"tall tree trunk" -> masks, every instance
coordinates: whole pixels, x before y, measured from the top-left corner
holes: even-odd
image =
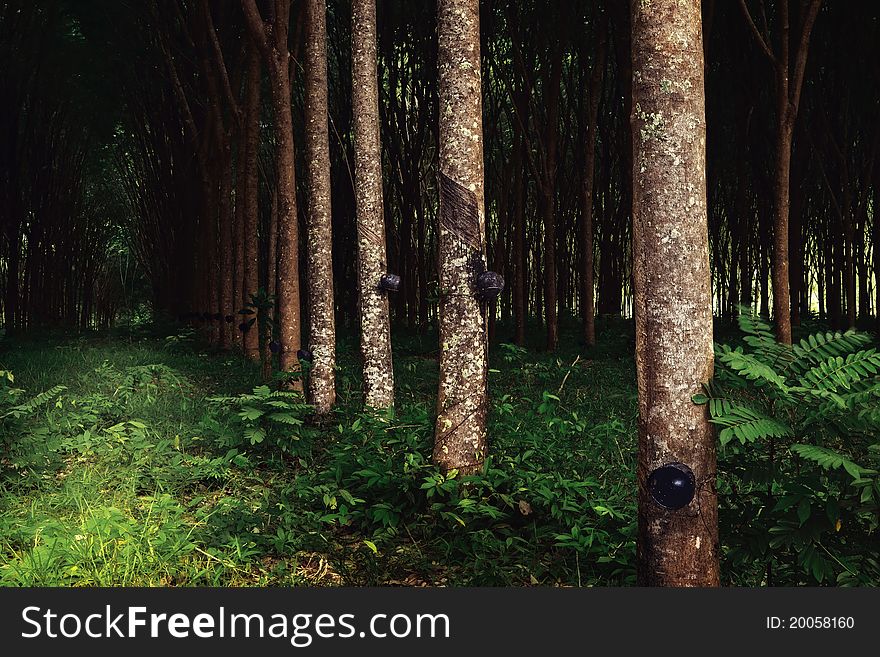
[[[271,29],[267,31],[256,5],[256,0],[241,0],[250,33],[259,46],[268,65],[274,116],[276,159],[276,188],[278,207],[278,267],[277,276],[278,304],[277,321],[280,344],[280,368],[287,372],[301,372],[297,354],[301,346],[299,269],[294,147],[291,102],[288,38],[291,0],[275,0],[274,13]],[[301,391],[303,382],[298,379],[291,382],[291,388]]]
[[[239,130],[236,159],[234,210],[234,262],[233,267],[234,271],[232,308],[228,311],[233,315],[233,342],[244,351],[244,334],[237,329],[242,317],[238,312],[244,305],[245,291],[246,287],[245,280],[245,234],[246,178],[247,136],[243,127]],[[246,121],[247,117],[241,117]]]
[[[266,312],[257,314],[258,341],[263,380],[269,380],[271,377],[274,359],[269,349],[269,344],[274,338],[278,304],[277,300],[278,282],[277,272],[278,256],[279,209],[277,188],[272,191],[269,214],[266,223],[267,237],[266,235],[267,250],[265,267],[266,271],[266,292],[273,300]]]
[[[219,233],[220,265],[220,317],[218,321],[220,336],[220,345],[222,349],[231,349],[233,342],[233,324],[225,320],[226,316],[235,312],[233,288],[233,272],[234,256],[232,191],[233,183],[231,135],[224,132],[224,139],[221,145],[221,167],[219,215],[220,227]]]
[[[775,53],[757,28],[748,10],[745,0],[740,0],[740,6],[754,37],[774,68],[776,87],[776,142],[774,172],[773,242],[772,263],[773,309],[777,339],[784,344],[791,344],[791,296],[789,286],[789,228],[791,151],[793,130],[797,116],[811,32],[822,0],[808,0],[802,3],[803,15],[800,24],[800,32],[792,66],[790,50],[790,29],[789,0],[778,0],[776,4],[778,15],[777,25],[780,32],[779,47]]]
[[[243,238],[244,242],[243,267],[243,285],[239,309],[252,303],[252,296],[258,293],[259,285],[259,251],[258,236],[259,214],[259,181],[258,162],[259,158],[261,94],[261,63],[258,51],[253,47],[248,56],[246,90],[243,121],[243,127],[245,146],[243,202]],[[254,324],[243,336],[243,347],[245,355],[252,360],[258,359],[259,353],[259,328]],[[236,318],[240,321],[249,319],[253,316],[240,315]],[[271,286],[268,294],[274,294],[274,290]],[[274,265],[271,277],[274,281]],[[274,258],[274,247],[271,251]]]
[[[846,303],[846,324],[849,329],[855,328],[856,322],[856,288],[854,258],[854,246],[853,205],[849,181],[843,184],[846,191],[844,195],[845,205],[842,218],[843,230],[843,267],[842,278],[843,290]]]
[[[308,219],[307,223],[310,338],[312,361],[309,382],[310,401],[318,415],[327,415],[335,402],[335,330],[332,255],[331,192],[328,123],[326,28],[326,0],[307,0],[307,35],[305,52],[306,94],[305,110],[308,187]]]
[[[418,303],[418,321],[419,331],[423,332],[427,330],[429,320],[428,313],[428,260],[426,252],[426,221],[424,204],[420,203],[417,207],[417,265],[419,298]]]
[[[874,329],[880,336],[880,212],[877,211],[880,206],[880,163],[876,163],[873,169],[873,230],[872,253],[874,277],[875,308],[874,306],[876,328]]]
[[[457,470],[464,475],[481,470],[487,451],[486,421],[487,392],[486,303],[479,301],[475,278],[485,270],[485,230],[483,169],[479,0],[439,0],[438,11],[440,123],[439,127],[440,207],[439,232],[440,271],[440,375],[437,418],[433,458],[443,471]]]
[[[514,343],[520,346],[525,345],[526,319],[528,304],[528,289],[526,283],[526,242],[525,208],[527,188],[523,170],[523,151],[525,147],[519,126],[514,125],[513,156],[514,163],[513,236],[514,281],[512,298],[515,328],[514,335]]]
[[[557,288],[556,245],[557,240],[556,219],[556,191],[558,160],[559,122],[558,108],[561,88],[562,58],[561,46],[557,44],[551,63],[546,100],[548,106],[545,130],[545,160],[544,179],[541,184],[542,202],[541,215],[544,221],[544,296],[547,337],[546,345],[548,351],[555,351],[558,344]]]
[[[582,206],[582,221],[580,233],[580,241],[582,256],[581,291],[582,326],[584,341],[589,348],[596,345],[595,320],[594,274],[593,194],[595,175],[596,134],[599,103],[604,75],[607,40],[607,20],[603,20],[597,27],[599,43],[595,52],[587,93],[589,97],[585,104],[586,109],[585,152],[581,200]]]
[[[793,126],[785,117],[786,112],[777,127],[776,159],[774,169],[773,249],[771,253],[772,263],[773,316],[775,322],[777,339],[783,344],[791,344],[791,298],[789,284],[789,227],[791,150]]]
[[[382,182],[382,162],[379,126],[376,45],[376,15],[375,0],[352,0],[352,95],[355,154],[355,186],[358,244],[358,279],[361,326],[361,350],[364,363],[364,405],[373,408],[391,408],[394,404],[394,384],[390,334],[388,293],[380,289],[380,279],[387,271],[387,262]]]
[[[691,398],[713,374],[712,318],[708,248],[705,164],[705,100],[700,0],[655,0],[651,3],[632,2],[633,107],[633,206],[636,357],[639,398],[639,522],[637,552],[638,580],[643,585],[680,586],[715,586],[719,584],[718,525],[715,486],[715,437],[704,406],[695,405]],[[651,472],[674,461],[690,467],[696,482],[694,498],[684,507],[673,511],[662,506],[650,495],[647,482]]]

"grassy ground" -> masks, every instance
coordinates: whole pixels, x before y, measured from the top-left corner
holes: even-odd
[[[624,585],[634,583],[636,398],[631,325],[621,321],[600,324],[600,347],[588,354],[570,333],[556,355],[499,344],[491,354],[490,461],[481,477],[445,479],[430,462],[437,371],[436,335],[419,336],[396,332],[394,346],[398,411],[392,418],[362,414],[355,341],[346,337],[340,346],[339,409],[330,422],[314,426],[301,400],[261,385],[258,368],[234,355],[210,353],[192,336],[152,330],[85,336],[49,335],[0,343],[0,369],[15,374],[0,394],[17,387],[18,417],[0,414],[0,585],[218,585],[222,586],[428,584],[473,585]],[[731,496],[722,498],[722,543],[728,556],[725,583],[762,585],[768,546],[737,546],[745,512],[725,514],[725,504],[744,504]],[[790,566],[775,566],[775,583],[809,583],[809,573],[791,552]],[[840,568],[829,559],[829,573],[858,570],[841,556]],[[31,404],[21,404],[47,389],[51,393]],[[861,527],[853,540],[872,542]],[[857,542],[846,549],[864,554]]]
[[[491,429],[493,457],[486,475],[467,486],[443,478],[429,462],[437,364],[434,336],[401,336],[395,345],[399,411],[393,419],[361,415],[355,346],[351,340],[342,343],[339,381],[341,409],[332,422],[320,427],[298,422],[308,416],[294,399],[280,398],[234,397],[259,385],[257,368],[233,356],[206,353],[196,341],[143,332],[132,335],[42,336],[37,340],[6,341],[0,354],[0,369],[11,370],[24,398],[62,384],[65,389],[22,419],[6,422],[0,504],[0,584],[11,585],[244,585],[424,583],[485,584],[620,584],[632,581],[635,401],[633,364],[625,354],[626,335],[622,325],[607,332],[613,345],[587,359],[573,347],[552,357],[501,345],[493,353]],[[282,422],[264,415],[252,423],[238,414],[284,404]]]

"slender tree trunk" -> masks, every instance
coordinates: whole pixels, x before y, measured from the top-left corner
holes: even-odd
[[[244,106],[243,127],[245,146],[243,201],[243,236],[244,240],[243,255],[243,284],[239,309],[252,304],[252,298],[259,290],[259,253],[258,236],[259,214],[259,174],[258,170],[261,97],[261,61],[258,52],[254,46],[248,56],[245,105]],[[252,360],[259,358],[259,328],[254,324],[243,336],[243,347],[245,355]],[[254,316],[238,315],[237,321],[247,321]],[[274,282],[274,265],[272,275],[270,280]],[[274,289],[270,288],[269,293],[274,295]],[[274,259],[274,243],[271,253]]]
[[[639,582],[644,585],[679,586],[718,586],[719,578],[717,499],[715,491],[715,437],[704,406],[695,405],[691,398],[713,374],[712,316],[708,251],[705,163],[705,100],[700,0],[655,0],[650,3],[632,3],[633,119],[633,206],[636,357],[639,398],[639,520],[637,560]],[[681,462],[692,470],[696,483],[694,500],[679,510],[668,510],[654,501],[646,486],[650,472],[671,462]]]
[[[266,285],[267,294],[271,296],[273,301],[265,314],[258,314],[257,319],[259,349],[263,380],[267,380],[271,377],[274,358],[269,349],[269,344],[274,338],[278,304],[277,300],[278,280],[277,274],[278,256],[278,230],[279,210],[277,188],[272,193],[269,215],[266,222],[267,226]]]
[[[858,317],[861,321],[869,316],[869,295],[868,288],[869,276],[867,258],[865,252],[865,233],[867,221],[867,199],[866,194],[860,200],[855,231],[854,243],[855,265],[857,271],[858,291]]]
[[[524,145],[518,124],[514,129],[514,152],[513,157],[515,165],[514,173],[513,228],[513,254],[514,268],[513,307],[515,328],[514,337],[514,343],[522,347],[525,343],[526,319],[528,304],[528,290],[526,284],[526,248],[525,244],[526,234],[525,218],[526,186],[523,169],[523,158],[522,154]]]
[[[851,193],[845,193],[846,204],[843,210],[842,222],[843,226],[843,274],[842,279],[846,304],[846,320],[847,328],[855,328],[856,322],[856,288],[854,258],[854,230],[852,213],[853,207],[851,199]],[[845,185],[845,189],[849,189],[848,181]]]
[[[426,254],[426,227],[425,208],[422,202],[417,208],[417,264],[419,295],[418,318],[418,323],[420,332],[425,332],[429,321],[428,312],[428,260]]]
[[[355,187],[358,241],[358,278],[361,327],[361,348],[364,364],[364,405],[373,408],[391,408],[394,404],[394,384],[390,335],[388,294],[380,288],[380,279],[387,271],[387,263],[382,183],[382,162],[379,126],[376,45],[376,15],[375,0],[352,0],[352,94],[355,153]]]
[[[7,245],[9,251],[6,278],[6,286],[4,300],[4,327],[7,335],[11,335],[16,332],[17,327],[19,292],[20,260],[21,247],[19,233],[17,226],[13,230],[9,231]]]
[[[875,163],[873,171],[873,230],[872,253],[874,276],[875,308],[874,306],[875,317],[876,333],[880,336],[880,212],[877,211],[880,206],[880,163]]]
[[[791,298],[789,284],[789,227],[791,150],[793,126],[786,117],[789,113],[785,112],[777,127],[776,160],[774,170],[774,199],[772,269],[773,310],[777,339],[783,344],[791,344]],[[784,100],[778,102],[787,104],[787,82]]]
[[[789,226],[791,155],[792,135],[797,116],[811,32],[822,0],[809,0],[802,3],[803,14],[793,65],[790,50],[790,27],[789,0],[777,0],[777,28],[780,32],[779,44],[775,53],[756,26],[749,12],[745,0],[740,0],[740,5],[754,37],[774,68],[776,87],[776,119],[777,133],[774,172],[773,242],[772,263],[773,310],[777,339],[784,344],[791,344],[791,296],[789,288]]]
[[[233,268],[234,260],[232,195],[233,181],[231,135],[224,133],[221,148],[221,169],[219,214],[220,228],[219,242],[221,271],[220,276],[220,317],[218,321],[221,349],[231,349],[233,342],[233,324],[225,319],[228,314],[235,313],[233,287]]]
[[[485,242],[479,0],[438,0],[440,128],[439,132],[440,202],[439,238],[440,266],[440,375],[437,419],[433,459],[445,473],[455,469],[464,475],[481,470],[487,451],[486,421],[487,392],[486,304],[478,299],[475,279],[485,268]]]
[[[280,343],[280,367],[284,372],[301,372],[297,354],[301,346],[299,264],[298,249],[298,229],[296,203],[295,167],[288,41],[291,0],[275,0],[271,28],[267,30],[254,0],[241,0],[249,32],[260,48],[268,66],[274,115],[276,162],[276,187],[278,210],[277,323]],[[302,391],[302,381],[298,379],[290,383],[293,389]]]
[[[803,268],[804,259],[803,236],[803,221],[804,193],[800,185],[796,183],[792,194],[788,242],[790,262],[788,285],[791,293],[790,304],[791,323],[792,327],[800,327],[801,317],[802,299],[804,295],[803,284],[804,273]],[[798,182],[803,176],[803,154],[799,152],[799,158],[796,162],[795,171],[795,178]]]
[[[296,206],[295,162],[289,85],[285,52],[278,55],[284,59],[278,62],[279,74],[273,82],[276,128],[276,162],[278,181],[279,224],[278,247],[278,322],[281,346],[279,367],[282,371],[295,372],[300,370],[297,354],[301,346],[299,266],[298,251],[298,224]],[[300,390],[303,384],[299,380],[293,387]]]
[[[236,159],[234,211],[234,270],[232,307],[229,311],[233,316],[232,336],[234,344],[238,346],[244,351],[244,334],[238,329],[238,325],[242,320],[242,316],[237,312],[244,307],[245,288],[245,234],[246,179],[247,137],[244,130],[239,130]],[[248,117],[241,117],[246,121]]]
[[[557,286],[558,279],[556,263],[556,244],[557,240],[556,217],[556,192],[558,157],[559,118],[558,112],[562,66],[562,57],[561,46],[556,46],[550,69],[546,101],[548,105],[547,114],[547,124],[545,128],[545,162],[544,179],[541,186],[542,196],[542,210],[541,215],[544,221],[544,296],[547,337],[546,345],[548,351],[555,351],[558,345]]]
[[[305,52],[306,88],[305,116],[309,206],[307,223],[310,336],[312,360],[309,382],[310,401],[319,416],[329,413],[335,402],[335,328],[333,286],[331,209],[331,191],[328,122],[326,28],[326,0],[307,0],[307,35]]]
[[[594,56],[588,90],[588,99],[586,103],[586,133],[582,196],[582,221],[580,233],[580,241],[582,256],[581,289],[581,304],[583,319],[583,337],[587,346],[592,348],[596,344],[595,321],[594,275],[593,194],[595,175],[596,134],[599,103],[605,66],[605,58],[607,43],[607,20],[599,24],[598,29],[599,42]]]

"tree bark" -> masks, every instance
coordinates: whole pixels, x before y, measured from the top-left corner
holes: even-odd
[[[262,20],[254,0],[242,0],[247,25],[253,39],[257,42],[268,65],[274,116],[276,159],[276,188],[278,207],[278,263],[277,276],[278,302],[277,322],[280,344],[280,367],[282,371],[297,373],[301,371],[297,353],[301,347],[299,263],[298,258],[298,228],[296,206],[295,166],[289,62],[288,35],[291,0],[275,0],[273,20],[268,31]],[[297,379],[291,382],[292,389],[303,391],[302,380]]]
[[[439,232],[440,271],[440,375],[437,418],[433,459],[445,473],[455,469],[465,475],[482,469],[487,449],[486,422],[487,392],[486,304],[478,299],[475,279],[485,268],[486,260],[483,169],[479,0],[439,0],[438,13],[440,121],[439,125],[440,209]]]
[[[514,338],[514,343],[520,346],[525,345],[526,319],[528,304],[528,291],[526,283],[526,239],[525,208],[527,189],[523,167],[523,151],[525,144],[520,132],[519,126],[515,124],[513,146],[514,150],[513,157],[515,165],[514,173],[513,228],[513,258],[514,262],[513,309],[515,327]]]
[[[243,214],[243,284],[239,309],[252,303],[252,296],[258,292],[259,286],[258,226],[259,222],[259,174],[258,170],[261,97],[261,75],[262,69],[259,53],[254,46],[248,56],[247,69],[246,94],[243,121],[243,128],[245,145],[243,203],[244,207]],[[259,328],[255,325],[243,335],[243,349],[246,356],[253,360],[259,359]],[[255,316],[237,315],[237,321],[246,321]],[[274,295],[274,289],[270,288],[269,293]]]
[[[589,348],[596,345],[595,320],[594,274],[593,194],[595,173],[596,136],[599,102],[604,74],[607,42],[607,20],[602,20],[597,29],[599,42],[595,53],[587,91],[588,99],[586,103],[586,131],[583,183],[581,198],[582,206],[582,221],[580,235],[582,258],[581,287],[582,328],[584,341]]]
[[[382,163],[379,125],[376,44],[376,15],[375,0],[352,0],[352,85],[353,127],[355,150],[355,186],[358,244],[358,280],[361,327],[361,350],[364,363],[364,402],[366,407],[379,409],[394,407],[394,383],[390,335],[388,294],[379,288],[380,278],[387,272],[387,263],[382,178]]]
[[[719,582],[717,501],[715,489],[715,438],[704,406],[695,405],[691,398],[713,374],[712,316],[708,248],[705,164],[705,95],[700,0],[655,0],[650,3],[632,2],[633,118],[633,208],[636,357],[639,398],[639,523],[637,549],[638,580],[641,585],[680,586],[716,586]],[[653,501],[646,484],[651,471],[673,461],[690,466],[696,481],[696,495],[686,507],[670,511]]]
[[[545,159],[544,176],[541,182],[542,202],[542,217],[544,221],[544,297],[547,334],[546,346],[548,351],[554,352],[558,345],[558,315],[556,251],[557,234],[556,223],[556,192],[558,163],[559,119],[558,109],[561,88],[562,58],[561,46],[557,44],[554,51],[549,74],[547,95],[545,99],[547,106],[547,124],[545,128]]]
[[[873,170],[873,231],[872,254],[874,274],[874,282],[875,304],[874,308],[875,316],[875,331],[880,336],[880,212],[877,211],[880,206],[880,163],[875,163]]]
[[[791,344],[791,296],[789,286],[789,227],[791,150],[793,130],[797,116],[811,32],[822,0],[813,0],[803,3],[804,13],[800,26],[800,32],[792,68],[790,53],[790,21],[788,0],[778,0],[777,6],[780,35],[778,52],[774,53],[757,28],[748,10],[745,0],[740,0],[740,6],[754,37],[774,68],[776,87],[776,149],[774,169],[773,246],[772,261],[773,312],[777,339],[784,344]]]
[[[312,361],[309,379],[310,402],[319,416],[327,415],[335,403],[335,331],[332,255],[331,194],[328,122],[326,27],[326,0],[307,0],[307,34],[305,54],[306,89],[305,113],[308,186],[307,255],[309,290],[310,346]]]

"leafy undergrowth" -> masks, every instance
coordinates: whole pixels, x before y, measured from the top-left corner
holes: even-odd
[[[56,336],[0,344],[0,369],[15,375],[0,382],[0,585],[209,585],[232,586],[301,585],[625,585],[634,583],[636,404],[631,327],[620,321],[600,324],[600,348],[588,351],[570,341],[555,355],[499,344],[491,354],[490,460],[481,476],[444,478],[430,462],[437,370],[436,336],[394,334],[397,411],[393,416],[362,413],[356,341],[341,340],[338,379],[339,408],[331,418],[316,425],[301,398],[260,382],[258,368],[235,355],[210,353],[188,332],[163,337],[147,332],[132,335]],[[751,580],[737,573],[736,584],[762,584],[763,571],[756,555]],[[791,579],[777,584],[811,583],[793,571]]]

